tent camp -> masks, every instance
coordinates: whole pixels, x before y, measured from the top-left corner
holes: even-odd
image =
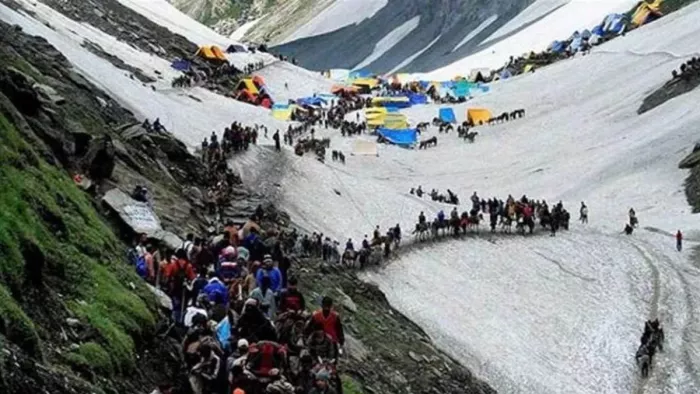
[[[387,141],[394,144],[407,147],[416,144],[417,140],[417,129],[393,129],[381,128],[377,130],[377,133]]]
[[[452,123],[456,123],[456,119],[454,111],[452,108],[444,107],[446,108],[440,108],[439,111],[439,117],[443,122]]]
[[[415,93],[417,94],[408,94],[407,96],[409,100],[412,105],[423,104],[427,104],[428,100],[426,95],[424,94],[419,94]]]
[[[363,156],[378,156],[377,143],[373,141],[369,141],[358,139],[354,142],[353,148],[352,155]]]
[[[214,61],[227,61],[226,57],[222,51],[218,46],[213,45],[211,46],[200,46],[198,50],[195,54],[195,56],[198,56],[207,60]]]
[[[655,20],[659,18],[663,15],[660,9],[662,5],[664,0],[654,0],[650,3],[643,1],[641,2],[632,16],[631,21],[633,26],[638,27],[645,24]]]
[[[488,109],[484,108],[468,108],[466,115],[467,121],[471,123],[476,126],[476,125],[480,125],[484,124],[488,122],[488,120],[492,118],[492,114]]]

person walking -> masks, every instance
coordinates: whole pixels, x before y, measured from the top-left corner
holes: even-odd
[[[580,213],[580,220],[582,224],[587,224],[588,222],[588,208],[582,200],[581,204]]]
[[[676,247],[679,252],[683,251],[682,250],[682,246],[683,236],[681,231],[679,230],[678,230],[675,237],[676,237]]]

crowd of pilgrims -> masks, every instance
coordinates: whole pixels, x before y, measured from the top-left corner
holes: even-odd
[[[266,234],[255,224],[239,227],[228,221],[221,234],[198,237],[191,233],[177,250],[158,250],[149,243],[145,235],[140,236],[132,250],[136,259],[142,258],[146,267],[143,278],[169,295],[173,308],[170,335],[181,336],[184,362],[187,368],[187,380],[194,394],[251,394],[274,393],[333,394],[342,391],[336,368],[337,361],[343,350],[344,338],[342,321],[330,297],[323,297],[320,308],[311,313],[307,309],[308,305],[295,276],[288,250],[302,242],[295,231],[286,233],[273,228]],[[259,207],[249,224],[264,220],[265,212]],[[173,389],[172,381],[160,386],[155,392],[166,393]],[[278,239],[272,246],[263,242],[271,238]]]

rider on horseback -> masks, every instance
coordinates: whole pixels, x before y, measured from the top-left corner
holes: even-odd
[[[352,240],[353,239],[348,239],[345,250],[348,251],[348,250],[353,251],[354,251],[354,246]]]
[[[443,210],[440,210],[437,215],[437,218],[439,223],[443,223],[445,220],[445,214]]]
[[[426,223],[426,218],[423,211],[422,210],[418,218],[418,220],[419,224],[423,224]]]

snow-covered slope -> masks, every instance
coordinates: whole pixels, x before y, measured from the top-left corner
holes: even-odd
[[[460,68],[473,68],[499,65],[513,55],[518,55],[531,50],[543,49],[554,40],[567,38],[576,30],[595,27],[608,13],[629,10],[638,0],[461,0],[390,0],[386,2],[372,1],[372,7],[365,6],[365,1],[349,0],[345,2],[337,1],[275,48],[283,53],[297,58],[304,67],[318,70],[355,67],[359,64],[377,73],[384,73],[395,69],[406,72],[425,72],[441,68],[480,53],[489,53],[490,57],[481,56],[459,63]],[[419,24],[397,40],[391,40],[392,46],[383,45],[394,31],[419,17]],[[342,10],[343,17],[337,16],[334,10]],[[383,47],[378,57],[377,47]]]
[[[700,239],[700,228],[685,199],[683,184],[686,173],[676,166],[692,146],[700,120],[698,89],[641,116],[635,113],[644,96],[668,80],[671,70],[698,50],[694,39],[700,34],[700,5],[694,5],[603,46],[589,56],[569,60],[495,86],[490,94],[477,98],[469,106],[488,106],[495,113],[526,107],[527,117],[504,125],[480,128],[475,144],[460,142],[455,135],[440,135],[437,148],[415,151],[380,145],[379,157],[349,157],[347,165],[321,164],[311,158],[290,156],[291,172],[283,181],[286,205],[294,220],[310,231],[320,231],[343,242],[350,236],[356,244],[378,224],[383,230],[399,222],[406,233],[411,230],[420,211],[433,216],[439,206],[406,193],[411,186],[455,190],[463,201],[476,190],[484,197],[526,194],[553,203],[562,200],[575,217],[581,200],[589,205],[591,224],[573,224],[570,232],[531,238],[497,236],[448,242],[416,249],[366,278],[379,284],[394,305],[421,324],[439,344],[503,393],[692,393],[700,391],[700,326],[697,309],[700,302],[699,270],[689,260],[689,252],[677,253],[672,233],[681,228],[689,241]],[[641,381],[633,360],[645,319],[658,316],[668,332],[665,350],[655,358],[655,368],[649,381]],[[404,111],[413,122],[428,121],[437,115],[437,106],[418,106]],[[620,234],[630,207],[636,208],[642,226],[630,237]],[[350,152],[352,140],[333,135],[332,148]],[[454,107],[461,121],[467,105]]]
[[[213,131],[219,133],[235,120],[245,124],[262,124],[272,130],[288,128],[288,123],[275,120],[267,109],[242,103],[201,88],[183,89],[170,87],[170,81],[181,74],[170,67],[170,62],[152,54],[141,51],[91,26],[71,20],[42,3],[25,0],[17,0],[18,4],[30,11],[32,15],[15,12],[0,3],[0,18],[8,23],[20,25],[28,33],[44,37],[67,57],[82,74],[140,117],[151,119],[160,118],[164,126],[189,146],[196,146]],[[318,75],[280,61],[267,54],[236,53],[228,55],[231,62],[238,67],[261,60],[265,61],[271,69],[280,71],[260,70],[261,75],[271,75],[267,82],[273,92],[279,91],[283,101],[287,98],[283,86],[287,78],[294,95],[304,96],[329,91],[329,82]],[[162,0],[147,1],[120,0],[149,18],[199,44],[213,43],[223,46],[232,42],[185,16]],[[85,39],[99,45],[102,49],[157,80],[154,84],[145,85],[139,81],[130,78],[127,72],[116,68],[108,61],[95,55],[82,46]]]

